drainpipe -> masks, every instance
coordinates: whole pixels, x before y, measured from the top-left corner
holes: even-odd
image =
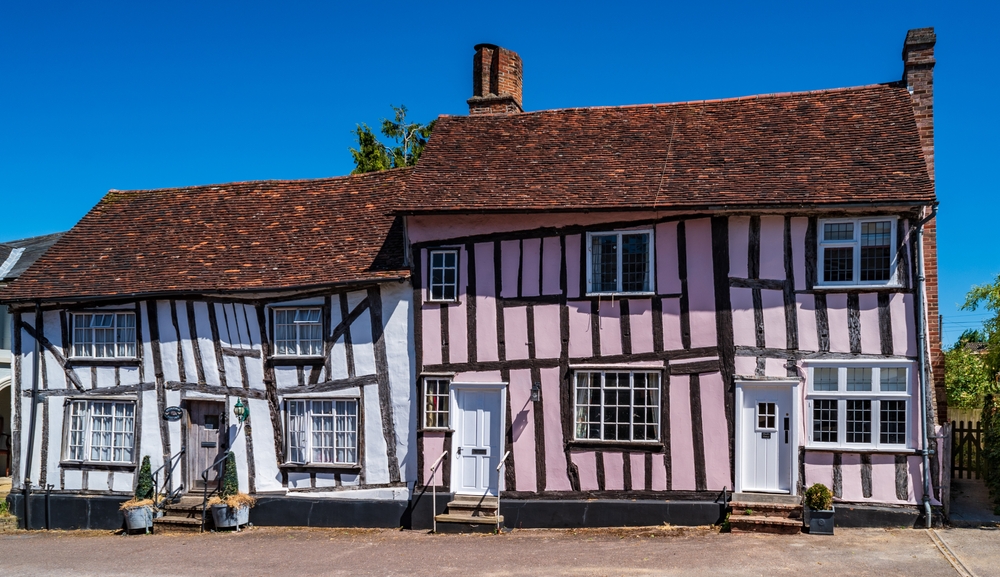
[[[37,401],[40,366],[41,346],[39,337],[41,333],[42,317],[40,302],[35,302],[35,331],[32,380],[30,420],[23,486],[24,528],[27,530],[31,528],[30,524],[29,501],[31,489],[31,481],[30,477],[32,468],[33,448],[37,417]]]
[[[936,216],[937,207],[933,206],[930,214],[917,224],[918,230],[917,255],[919,263],[917,294],[918,355],[920,382],[920,405],[923,424],[922,430],[923,494],[923,503],[926,528],[930,529],[932,525],[930,495],[931,491],[930,450],[928,428],[932,425],[929,421],[927,408],[927,355],[928,347],[926,310],[926,295],[923,238],[925,224]]]

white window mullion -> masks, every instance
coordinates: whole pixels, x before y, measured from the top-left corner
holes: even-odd
[[[623,251],[622,234],[618,232],[616,241],[617,271],[617,293],[623,293],[623,279],[624,275],[623,262]]]

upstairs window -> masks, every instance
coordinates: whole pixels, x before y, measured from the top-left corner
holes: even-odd
[[[134,312],[116,312],[114,313],[83,313],[73,314],[73,339],[72,356],[87,358],[136,358],[136,318]]]
[[[133,463],[135,403],[131,401],[81,401],[75,400],[70,403],[69,411],[66,460],[76,462]]]
[[[587,258],[588,294],[613,294],[646,293],[652,292],[652,231],[623,231],[625,232],[592,233],[588,234]]]
[[[821,285],[891,285],[895,277],[895,251],[894,244],[896,220],[893,216],[868,219],[851,219],[823,220],[819,221],[819,277]]]
[[[432,250],[429,254],[430,267],[429,301],[440,301],[447,302],[456,301],[458,297],[458,250]]]
[[[322,334],[321,309],[317,307],[311,308],[283,308],[274,310],[275,333],[275,354],[283,356],[321,356],[323,341]]]

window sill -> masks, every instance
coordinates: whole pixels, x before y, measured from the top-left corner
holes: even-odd
[[[140,361],[136,358],[122,358],[106,357],[102,358],[96,357],[72,357],[67,360],[67,367],[80,366],[87,367],[91,366],[96,367],[139,367]]]
[[[452,305],[459,305],[463,302],[459,299],[448,300],[444,300],[426,299],[423,304],[435,304],[439,305],[443,304]]]
[[[325,464],[304,464],[286,463],[279,465],[279,469],[285,472],[307,472],[311,473],[328,472],[357,473],[361,473],[361,464],[355,464],[351,465],[345,464],[341,465]]]
[[[267,360],[274,366],[314,366],[324,364],[325,360],[323,356],[272,356]]]
[[[423,428],[418,428],[417,432],[428,433],[454,433],[454,430],[448,427],[421,427]]]
[[[611,450],[615,450],[634,451],[638,450],[647,452],[660,453],[664,451],[664,444],[660,442],[632,441],[610,441],[588,440],[572,440],[567,443],[567,447],[578,449]]]
[[[123,463],[75,461],[62,461],[59,468],[74,470],[93,470],[116,471],[134,472],[136,468],[136,463]]]
[[[592,292],[588,292],[584,295],[587,297],[595,297],[599,298],[608,297],[617,299],[628,298],[639,298],[654,297],[658,294],[653,291],[647,291],[643,292],[600,292],[596,293]]]
[[[818,291],[830,292],[862,290],[898,290],[908,288],[898,283],[892,283],[890,284],[839,284],[833,285],[817,284],[813,286],[813,290]]]
[[[857,446],[859,447],[836,446],[822,445],[807,445],[803,448],[808,451],[843,453],[869,453],[892,454],[907,454],[918,455],[920,451],[903,446],[891,448],[885,447]]]

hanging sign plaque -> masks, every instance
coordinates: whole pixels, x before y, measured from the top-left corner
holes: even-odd
[[[181,408],[177,406],[172,406],[164,409],[163,414],[163,419],[169,421],[178,421],[182,418],[183,413]]]

